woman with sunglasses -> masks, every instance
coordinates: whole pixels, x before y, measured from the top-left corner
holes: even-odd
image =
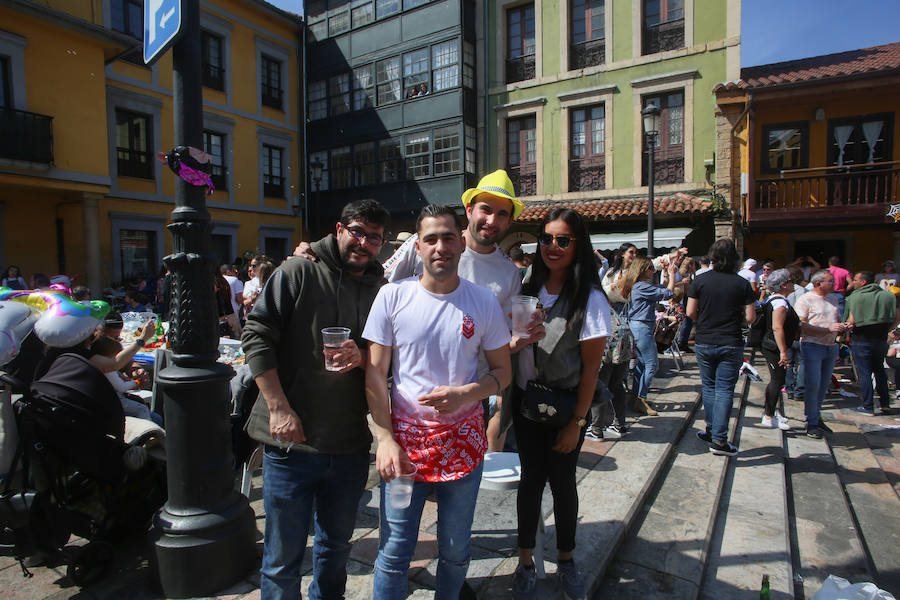
[[[620,284],[621,295],[630,302],[628,314],[629,326],[634,336],[636,355],[632,393],[633,406],[637,412],[652,415],[658,414],[647,401],[650,385],[658,367],[658,359],[657,348],[654,336],[656,321],[656,304],[673,297],[676,267],[675,261],[669,261],[667,267],[668,273],[667,286],[663,287],[652,282],[655,271],[653,264],[648,258],[636,257],[626,271]]]
[[[587,230],[582,216],[571,209],[555,208],[543,219],[538,237],[539,249],[530,275],[523,283],[522,293],[538,297],[546,312],[545,323],[546,337],[518,353],[519,368],[512,396],[513,422],[522,469],[517,500],[519,563],[514,576],[514,598],[533,598],[536,579],[533,554],[538,523],[541,518],[541,499],[545,485],[549,482],[553,497],[558,549],[558,582],[570,598],[585,598],[584,579],[573,562],[578,506],[575,469],[585,432],[586,420],[594,394],[610,324],[609,306],[601,287]],[[575,393],[576,405],[571,418],[560,428],[528,419],[520,411],[528,381],[535,381],[557,391]]]

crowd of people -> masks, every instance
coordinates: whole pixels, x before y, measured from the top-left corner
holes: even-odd
[[[772,260],[741,259],[732,240],[716,240],[704,256],[690,257],[686,247],[649,259],[630,243],[605,256],[593,250],[585,217],[567,207],[549,210],[536,229],[537,250],[532,257],[515,248],[508,256],[497,246],[524,208],[505,171],[494,171],[461,196],[467,224],[461,225],[452,207],[428,205],[419,214],[414,233],[404,235],[382,265],[390,214],[375,200],[354,201],[344,207],[334,232],[311,244],[303,242],[280,266],[261,254],[248,258],[244,273],[230,263],[217,268],[214,282],[221,335],[241,338],[249,373],[260,390],[245,427],[251,438],[263,445],[263,498],[266,520],[260,583],[262,598],[298,598],[308,530],[314,522],[314,558],[309,597],[343,597],[358,503],[366,485],[373,433],[380,486],[380,541],[372,592],[375,599],[405,598],[423,510],[429,497],[437,502],[437,598],[459,598],[471,558],[470,535],[486,451],[517,451],[522,470],[516,506],[518,563],[513,579],[514,598],[534,598],[537,577],[534,556],[543,490],[550,484],[556,528],[557,582],[569,598],[585,598],[585,580],[574,560],[579,504],[575,470],[584,439],[620,439],[627,434],[626,413],[629,406],[638,416],[658,414],[650,395],[661,352],[671,346],[697,355],[706,428],[697,434],[713,455],[734,456],[740,450],[726,439],[735,386],[743,367],[748,330],[760,329],[760,349],[770,372],[761,426],[791,429],[781,409],[783,395],[805,402],[806,434],[817,439],[830,431],[820,412],[841,345],[849,345],[860,383],[860,412],[871,414],[891,410],[884,363],[900,366],[898,279],[893,261],[885,261],[882,273],[846,271],[834,256],[825,270],[807,256],[781,268]],[[89,358],[121,393],[133,385],[119,372],[152,335],[150,323],[124,348],[118,340],[122,317],[112,312],[94,335],[68,350]],[[124,296],[128,310],[165,312],[172,278],[164,270],[156,277],[138,278]],[[513,326],[513,305],[521,295],[538,301],[518,332]],[[20,269],[10,265],[3,277],[5,287],[26,289]],[[161,423],[160,416],[123,398],[126,412]],[[52,283],[35,273],[31,285]],[[341,342],[326,340],[327,335],[343,332]]]

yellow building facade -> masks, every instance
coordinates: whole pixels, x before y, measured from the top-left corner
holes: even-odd
[[[843,53],[743,69],[741,79],[717,86],[717,183],[726,189],[735,217],[732,234],[743,244],[745,257],[770,258],[782,265],[809,255],[825,267],[830,256],[839,256],[847,269],[880,271],[883,260],[900,260],[900,226],[886,215],[891,204],[900,203],[900,126],[897,120],[900,94],[900,42]]]
[[[34,273],[79,275],[78,283],[89,285],[96,295],[104,286],[158,273],[164,256],[172,251],[172,238],[165,228],[174,205],[176,175],[156,157],[182,143],[173,134],[173,82],[171,50],[150,67],[141,64],[141,3],[133,0],[52,0],[40,5],[27,0],[10,0],[0,4],[0,265],[17,264],[26,276]],[[258,0],[219,0],[201,3],[204,148],[213,158],[212,175],[217,190],[206,199],[212,225],[212,251],[224,262],[231,262],[245,251],[263,252],[277,259],[289,254],[301,235],[300,202],[303,186],[301,160],[300,18]]]

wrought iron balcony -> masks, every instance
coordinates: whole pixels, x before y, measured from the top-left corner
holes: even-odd
[[[570,48],[570,69],[577,69],[604,64],[605,60],[605,39],[599,39],[576,43],[573,43]]]
[[[889,204],[900,202],[900,161],[784,171],[777,177],[757,179],[753,196],[745,207],[745,220],[751,222],[798,219],[806,222],[821,219],[845,222],[876,219],[881,223]]]
[[[281,176],[268,174],[264,174],[263,180],[264,184],[264,196],[278,198],[284,196],[284,178]]]
[[[514,188],[519,196],[529,196],[537,194],[536,185],[536,163],[528,163],[520,166],[508,166],[506,170],[513,184]]]
[[[684,47],[684,18],[660,23],[652,26],[645,26],[643,33],[643,54],[646,55],[682,48]]]
[[[506,83],[512,83],[532,79],[536,76],[535,55],[532,54],[506,59]]]
[[[117,147],[117,174],[120,176],[125,176],[146,179],[154,179],[154,154],[151,152],[141,151],[123,147]]]
[[[52,117],[6,107],[0,107],[0,158],[46,164],[50,165],[53,161],[52,134]]]
[[[605,162],[602,162],[601,156],[601,162],[578,159],[569,160],[569,192],[584,191],[601,190],[605,188]]]

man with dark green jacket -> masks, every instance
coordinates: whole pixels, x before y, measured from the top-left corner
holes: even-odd
[[[887,335],[898,322],[896,299],[893,294],[874,283],[874,274],[870,271],[859,271],[853,278],[853,291],[846,299],[844,318],[853,328],[851,350],[859,381],[861,405],[852,410],[871,415],[875,414],[874,397],[872,382],[873,374],[881,403],[880,413],[889,413],[890,398],[884,366],[884,361],[888,348]]]
[[[345,206],[335,232],[312,245],[319,261],[290,260],[278,267],[264,287],[247,320],[242,343],[250,369],[261,392],[246,426],[250,437],[263,443],[263,494],[266,523],[260,586],[263,600],[300,598],[301,569],[312,510],[315,503],[315,537],[312,581],[307,594],[310,599],[343,597],[346,581],[346,566],[358,505],[368,474],[368,453],[372,439],[367,423],[364,364],[365,344],[361,336],[372,303],[383,281],[383,269],[375,258],[384,241],[384,232],[389,216],[379,203],[364,199]],[[343,327],[350,329],[350,337],[331,360],[341,367],[339,371],[326,371],[322,328]]]

